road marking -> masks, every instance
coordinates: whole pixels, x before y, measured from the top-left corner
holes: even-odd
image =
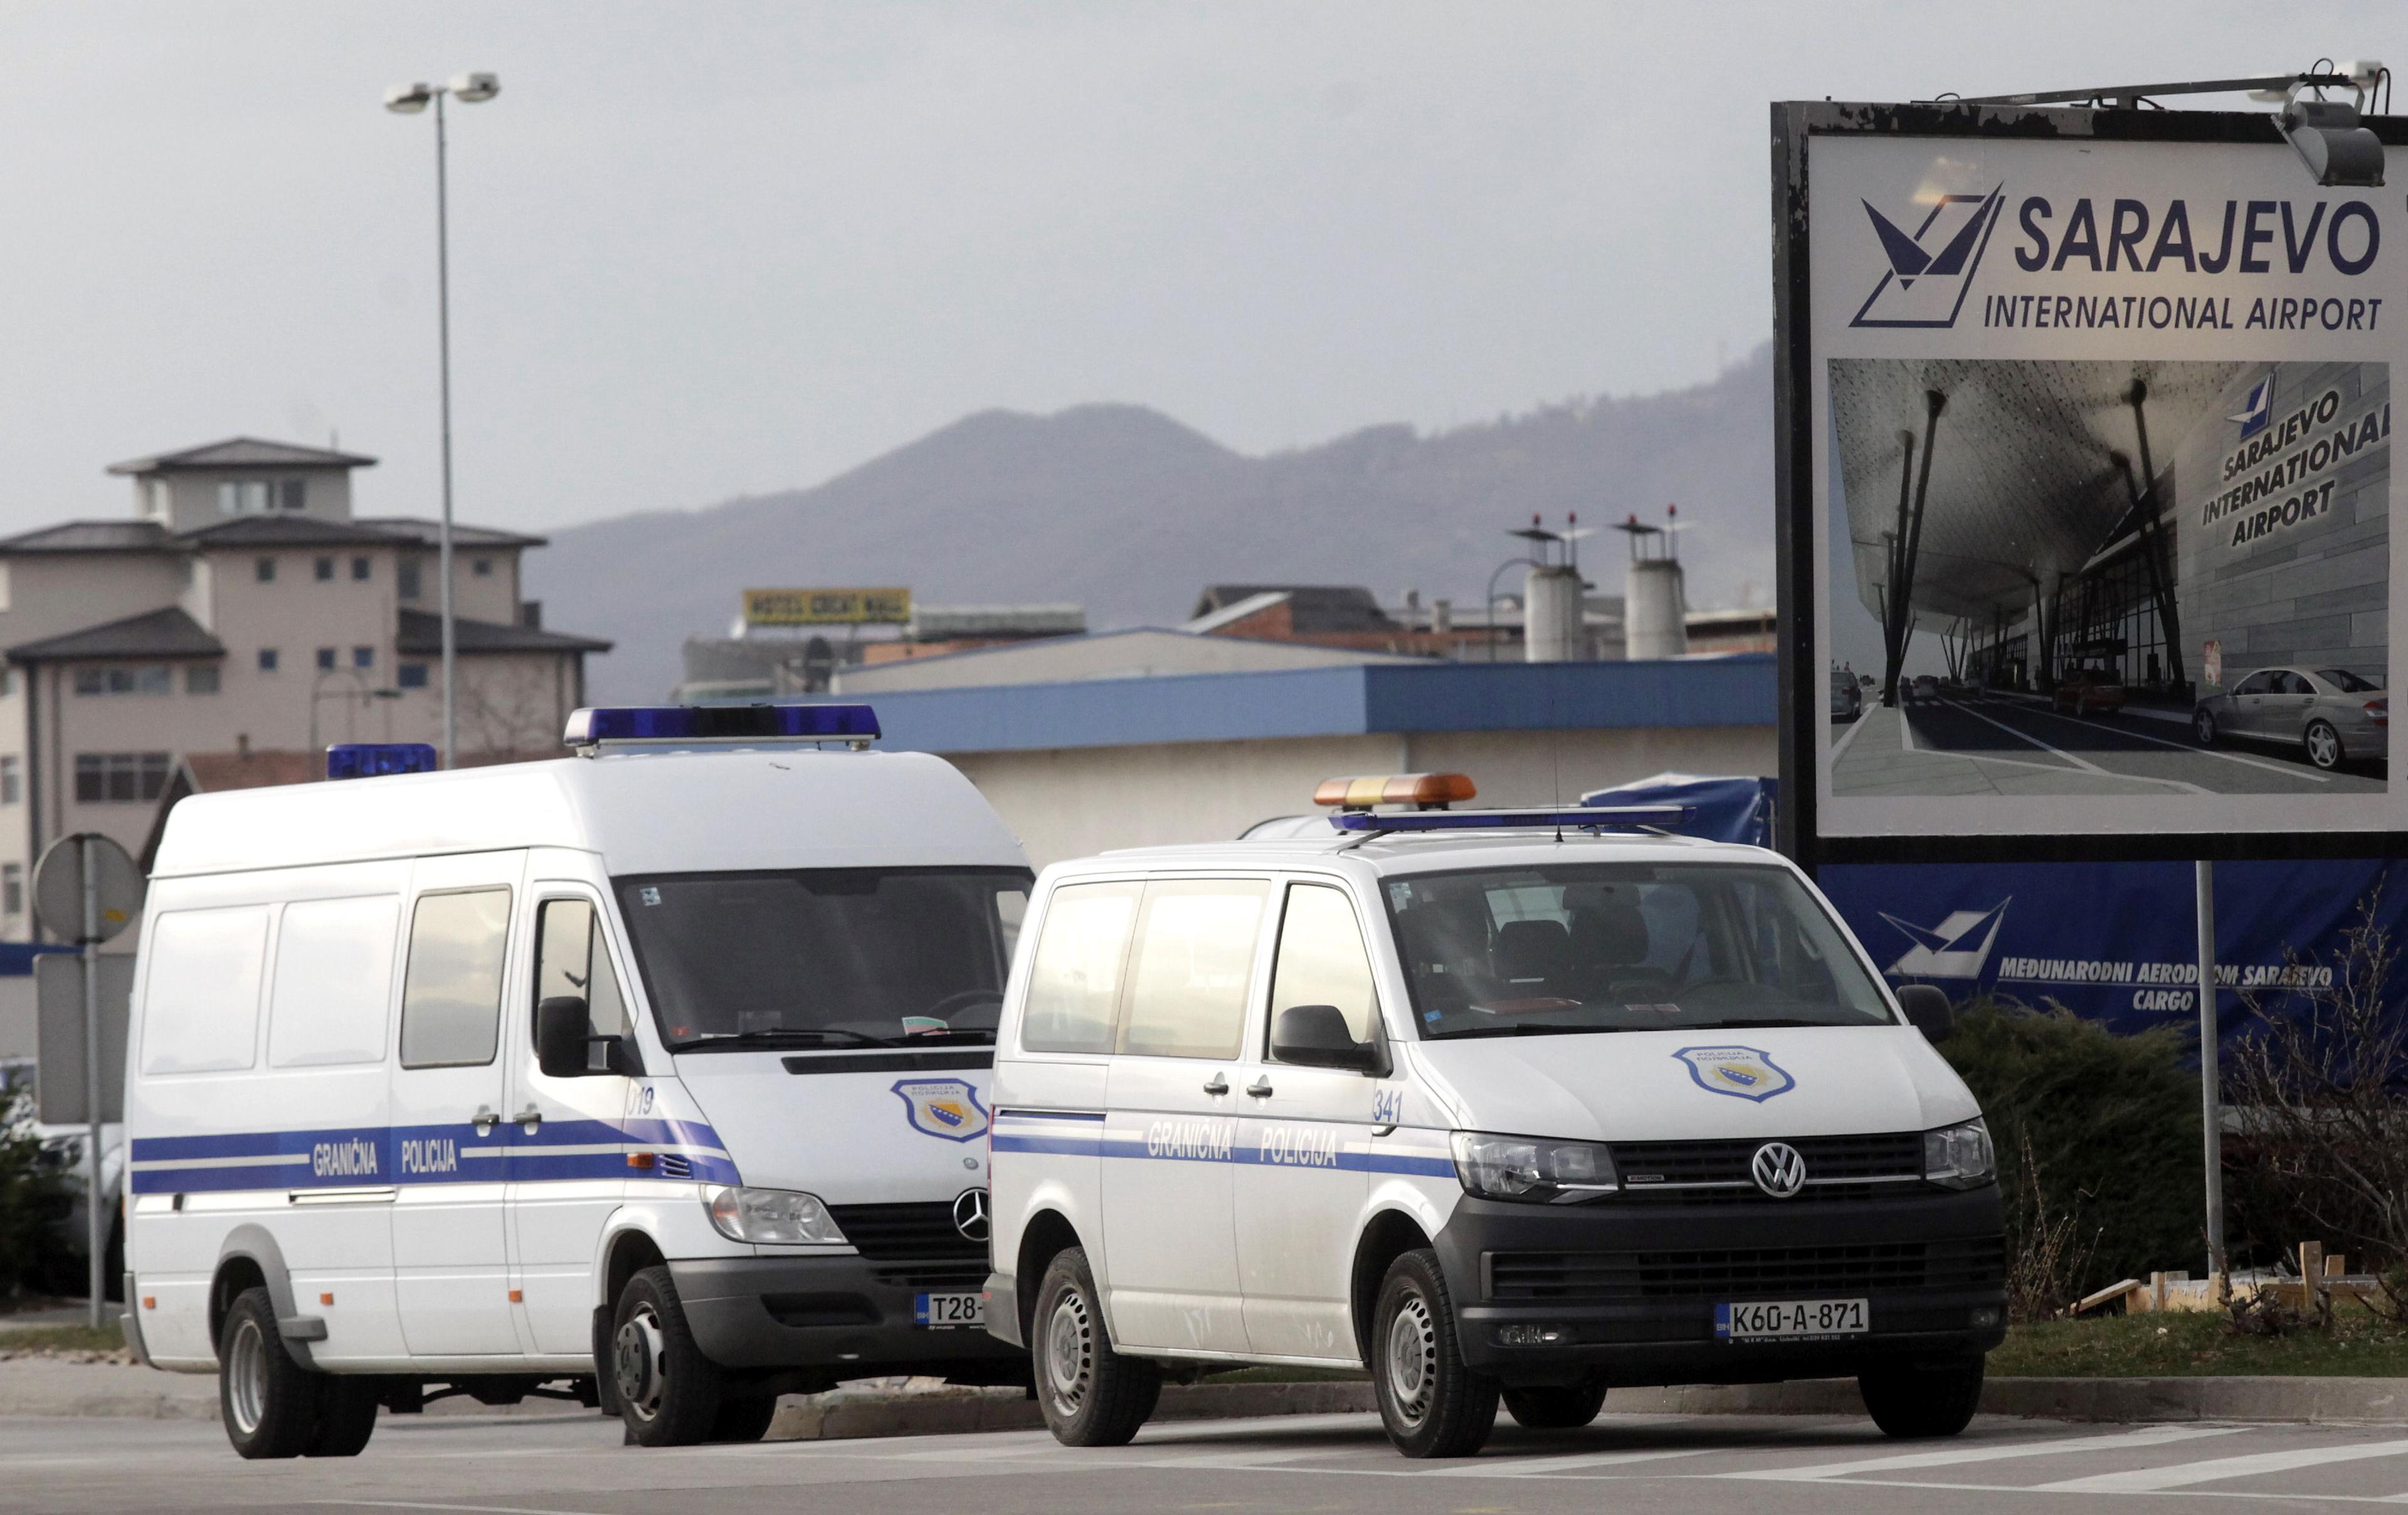
[[[1900,731],[1902,750],[1914,753],[1916,750],[1912,734],[1912,722],[1905,705],[1902,701],[1897,707],[1898,716]]]
[[[2169,1427],[2097,1436],[2020,1442],[1993,1446],[1975,1444],[1946,1450],[1789,1468],[1736,1471],[1704,1476],[1721,1479],[1778,1481],[1816,1481],[1871,1472],[1901,1471],[2074,1452],[2133,1450],[2239,1433],[2246,1427],[2233,1426],[2206,1428]]]
[[[1992,725],[2035,746],[2062,757],[2095,774],[2130,780],[2164,785],[2188,793],[2204,794],[2212,793],[2200,786],[2178,780],[2125,773],[2105,769],[2086,762],[2074,754],[2057,748],[2026,732],[1959,705],[1954,707],[1963,713]],[[2126,734],[2155,742],[2157,738],[2142,736],[2137,732]],[[2179,744],[2164,743],[2177,748]]]
[[[1431,1471],[1429,1476],[1450,1478],[1541,1478],[1564,1477],[1591,1468],[1609,1468],[1622,1465],[1698,1456],[1732,1449],[1719,1447],[1678,1450],[1627,1451],[1536,1458],[1481,1457],[1466,1464]]]
[[[2294,765],[2284,765],[2227,752],[2191,743],[2175,742],[2121,727],[2112,728],[2126,736],[2183,751],[2318,782],[2329,782],[2329,777]],[[2071,721],[2050,708],[2032,711],[2060,721]]]
[[[2039,1493],[2143,1493],[2371,1458],[2408,1454],[2408,1439],[2268,1452],[2099,1475],[2034,1486]]]
[[[1850,723],[1847,732],[1830,748],[1830,758],[1834,765],[1869,722],[1870,712],[1860,709],[1857,718]]]
[[[471,1515],[597,1515],[597,1512],[566,1510],[556,1508],[504,1507],[407,1501],[362,1499],[322,1499],[308,1502],[316,1506],[342,1508],[356,1508],[467,1512]]]

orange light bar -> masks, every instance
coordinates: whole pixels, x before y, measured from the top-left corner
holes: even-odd
[[[1476,796],[1475,785],[1467,775],[1453,773],[1424,773],[1414,774],[1335,778],[1321,782],[1314,794],[1314,804],[1361,811],[1381,805],[1409,805],[1423,808],[1442,808],[1451,802],[1470,800]]]

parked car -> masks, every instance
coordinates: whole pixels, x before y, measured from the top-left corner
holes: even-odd
[[[2342,668],[2272,667],[2250,673],[2226,692],[2199,701],[2194,713],[2194,731],[2200,744],[2211,746],[2226,736],[2300,745],[2314,766],[2331,770],[2350,757],[2378,758],[2387,751],[2387,697],[2380,677]]]
[[[1833,721],[1853,722],[1862,713],[1862,695],[1856,678],[1846,673],[1835,671],[1830,676],[1829,715]]]
[[[2055,707],[2059,713],[2075,716],[2118,714],[2127,703],[2128,692],[2119,675],[2109,668],[2092,666],[2073,668],[2060,678],[2055,694]]]
[[[1913,679],[1909,687],[1911,699],[1915,703],[1937,703],[1942,697],[1941,680],[1935,676],[1923,674]]]

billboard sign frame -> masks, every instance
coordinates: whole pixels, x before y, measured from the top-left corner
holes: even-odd
[[[907,624],[912,617],[912,594],[910,587],[745,589],[742,593],[743,621],[748,627],[824,625]]]
[[[2130,822],[2129,813],[2107,814],[2093,808],[2101,829],[2087,829],[2066,819],[2083,814],[2079,806],[2043,802],[2017,809],[2000,804],[1988,812],[1992,818],[1956,831],[1943,817],[1951,807],[1935,798],[1923,799],[1919,809],[1902,808],[1895,813],[1908,818],[1898,824],[1867,825],[1846,818],[1873,814],[1869,800],[1853,796],[1876,793],[1869,787],[1853,793],[1849,800],[1834,801],[1824,765],[1838,765],[1827,753],[1827,746],[1834,741],[1828,707],[1832,671],[1841,661],[1831,656],[1841,620],[1854,614],[1870,625],[1877,617],[1869,605],[1861,613],[1841,605],[1838,587],[1842,569],[1826,537],[1837,536],[1837,529],[1818,509],[1818,486],[1827,486],[1830,493],[1822,508],[1838,512],[1840,485],[1830,481],[1837,473],[1842,450],[1831,395],[1836,369],[1818,374],[1817,368],[1833,358],[1818,339],[1813,269],[1816,251],[1813,232],[1810,172],[1816,144],[1842,140],[1880,140],[1910,143],[1919,150],[1927,139],[1935,158],[1947,152],[1953,141],[1980,145],[1979,152],[1958,152],[1960,159],[1993,151],[2002,161],[2014,161],[2007,154],[2030,152],[2062,143],[2069,157],[2095,144],[2159,144],[2260,148],[2278,155],[2287,173],[2295,179],[2302,214],[2309,208],[2308,202],[2322,197],[2339,205],[2346,198],[2363,198],[2383,208],[2394,240],[2389,267],[2402,268],[2401,258],[2408,258],[2408,227],[2397,220],[2401,202],[2396,192],[2319,190],[2281,136],[2271,113],[2192,110],[2148,110],[2123,108],[2066,108],[1944,103],[1901,105],[1826,102],[1776,102],[1771,108],[1773,134],[1772,191],[1775,318],[1775,489],[1777,571],[1782,608],[1779,632],[1780,707],[1779,765],[1784,802],[1779,812],[1778,847],[1811,872],[1820,864],[2012,861],[2033,862],[2071,859],[2108,861],[2180,861],[2398,856],[2408,850],[2408,779],[2393,789],[2387,776],[2355,811],[2345,828],[2316,829],[2333,810],[2329,806],[2298,824],[2270,824],[2269,816],[2307,808],[2290,804],[2281,784],[2268,779],[2269,794],[2247,793],[2229,805],[2259,807],[2250,828],[2235,823],[2231,830],[2194,822],[2202,814],[2214,814],[2214,806],[2181,811],[2182,823],[2137,825]],[[2001,178],[1994,169],[1979,183],[1940,183],[1909,205],[1894,196],[1889,204],[1876,205],[1872,198],[1855,193],[1852,181],[1828,164],[1825,178],[1839,180],[1837,187],[1827,187],[1826,197],[1834,202],[1822,207],[1831,218],[1848,218],[1849,235],[1865,241],[1870,258],[1886,258],[1886,269],[1878,279],[1863,279],[1870,293],[1854,287],[1828,292],[1834,301],[1844,292],[1848,309],[1837,313],[1839,327],[1879,328],[1872,336],[1855,339],[1857,348],[1871,352],[1887,351],[1877,344],[1895,339],[1923,347],[1901,347],[1897,350],[1942,355],[1937,361],[1959,361],[1969,366],[1991,361],[1982,355],[1977,344],[1989,340],[1985,336],[1969,343],[1949,328],[1960,320],[1968,327],[1987,323],[2004,324],[2010,318],[1993,313],[1989,290],[1997,289],[2019,266],[2029,269],[2030,223],[2022,218],[2034,214],[2028,196],[2011,183],[2000,187],[1989,181]],[[2172,707],[2178,712],[2186,692],[2196,697],[2209,693],[2196,679],[2207,673],[2211,660],[2219,678],[2227,667],[2234,670],[2235,679],[2256,665],[2243,660],[2240,642],[2210,622],[2200,627],[2200,636],[2185,635],[2189,660],[2182,661],[2183,646],[2167,636],[2162,647],[2170,666],[2161,672],[2154,662],[2149,666],[2150,680],[2172,686]],[[2272,389],[2272,367],[2307,368],[2323,359],[2297,355],[2302,344],[2296,340],[2262,362],[2223,363],[2221,371],[2208,373],[2197,382],[2202,396],[2192,406],[2193,413],[2206,414],[2225,393],[2213,387],[2229,378],[2233,392],[2246,396],[2239,405],[2227,407],[2241,412],[2269,408],[2263,395]],[[2045,594],[2035,589],[2031,611],[2029,643],[2018,639],[2014,645],[2035,648],[2037,659],[2045,660],[2060,646],[2070,653],[2087,646],[2102,661],[2135,663],[2143,655],[2137,647],[2128,653],[2122,641],[2100,637],[2086,643],[2077,638],[2051,640],[2060,628],[2046,623]],[[2155,368],[2210,370],[2209,363],[2157,362],[2160,357],[2186,358],[2198,355],[2199,342],[2164,341],[2162,352],[2148,348],[2137,336],[2127,348],[2114,348],[2111,339],[2086,331],[2078,341],[2069,336],[2065,353],[2077,359],[2087,353],[2113,350],[2118,363],[2129,363],[2123,355],[2128,350],[2132,360],[2148,357]],[[2145,539],[2151,521],[2174,519],[2174,512],[2140,511],[2141,496],[2155,500],[2160,479],[2173,479],[2176,437],[2161,436],[2143,440],[2139,451],[2144,456],[2152,439],[2159,443],[2160,451],[2146,468],[2126,467],[2128,486],[2135,491],[2132,520],[2145,523],[2133,532]],[[2045,703],[2036,694],[2043,683],[2027,679],[2021,683],[2017,705],[1973,708],[1967,719],[1991,718],[1988,723],[2006,733],[1996,739],[2010,743],[2018,738],[2005,726],[2037,724],[2041,716],[2021,717],[2021,709],[2050,711],[2060,707],[2062,695],[2051,695]],[[1923,452],[1917,462],[1928,481],[1934,452],[1929,427],[1936,424],[1942,443],[1948,443],[1947,421],[1940,418],[1943,403],[1934,396],[1931,417],[1900,415],[1901,423],[1894,434],[1901,442],[1913,431],[1922,431]],[[1878,565],[1869,577],[1860,569],[1859,581],[1879,581],[1863,593],[1867,600],[1877,600],[1890,580],[1913,585],[1916,580],[1911,569],[1900,579],[1896,571],[1905,565],[1903,558],[1890,556],[1886,578]],[[2363,122],[2387,146],[2408,145],[2408,118],[2366,117]],[[2159,735],[2157,725],[2143,721],[2130,727],[2145,734],[2132,740],[2150,740],[2148,734],[2158,734],[2154,746],[2172,747],[2190,739],[2188,730],[2171,726]],[[2332,265],[2343,275],[2356,272],[2348,265],[2359,257],[2358,227],[2353,223]],[[2166,603],[2174,600],[2172,570],[2157,564],[2172,561],[2150,559],[2156,594]],[[1998,347],[2020,360],[2035,354],[2035,338],[2018,330]],[[2217,498],[2212,507],[2219,528],[2250,523],[2229,513],[2244,502]],[[2072,233],[2067,218],[2072,205],[2060,196],[2054,224],[2042,221],[2042,229],[2066,237]],[[1883,485],[1894,495],[1903,495],[1914,483],[1914,468],[1893,469],[1882,477],[1898,481]],[[1899,538],[1885,550],[1893,554],[1914,550],[1904,543],[1921,531],[1921,506],[1918,500],[1914,533],[1888,534]],[[1903,708],[1894,712],[1903,732],[1893,732],[1893,746],[1901,735],[1911,751],[1915,741]],[[2057,762],[2044,751],[2028,751],[2011,745],[2003,750],[2043,765]],[[1909,609],[1899,618],[1909,628],[1904,636],[1932,636],[1931,631],[1915,631],[1917,610]],[[2270,214],[2269,224],[2275,226],[2273,263],[2279,270],[2284,257],[2279,225]],[[2131,228],[2126,220],[2098,229],[2103,240]],[[2150,592],[2152,584],[2133,567],[2134,596]],[[1899,662],[1894,650],[1878,676],[1885,680],[1895,676]],[[1863,695],[1867,707],[1877,709],[1885,703],[1879,688]],[[1885,375],[1859,375],[1866,389],[1877,389]],[[2401,593],[2400,573],[2391,574],[2388,593],[2395,598]],[[2164,792],[2197,791],[2195,786],[2175,782],[2163,785]],[[2388,399],[2381,401],[2385,441],[2387,448]],[[2370,351],[2384,347],[2401,348],[2396,340],[2378,345],[2371,340],[2361,345]],[[2408,543],[2395,543],[2387,549],[2396,564]],[[2274,424],[2280,426],[2285,420],[2279,400],[2272,405]],[[2320,423],[2331,428],[2354,414],[2344,409],[2338,421],[2329,418]],[[1885,359],[1870,357],[1856,360],[1865,367],[1877,367]],[[2402,291],[2401,320],[2408,320],[2408,291]],[[2000,627],[1993,645],[2005,647],[2007,627]],[[2055,362],[2054,367],[2078,369],[2085,365],[2080,362]],[[2397,287],[2398,279],[2368,279],[2368,283]],[[1863,553],[1867,549],[1850,534],[1854,552]],[[2311,412],[2320,396],[2311,395],[2302,405]],[[2212,239],[2217,233],[2211,223],[2200,235]],[[2276,761],[2258,761],[2255,766],[2272,770]],[[2369,358],[2359,364],[2371,371],[2381,366]],[[2108,202],[2102,199],[2097,213],[2111,215]],[[2075,716],[2087,715],[2077,693]],[[1825,311],[1823,325],[1828,330],[1833,323],[1830,311]],[[2408,636],[2408,626],[2396,633],[2386,630],[2385,636]],[[2200,469],[2189,467],[2186,481],[2200,478]],[[2079,672],[2070,655],[2065,660],[2068,672]],[[2246,366],[2252,370],[2248,375],[2230,374],[2229,370]],[[2178,512],[2183,498],[2178,490],[2172,497]],[[1970,814],[1977,811],[1978,804],[1956,807]],[[2369,246],[2363,254],[2365,263],[2372,263],[2373,251]],[[1892,388],[1913,395],[1918,392],[1893,383]],[[1986,290],[1976,290],[1976,275],[1986,275],[1980,280]],[[2372,295],[2387,294],[2386,289],[2370,288]],[[2236,413],[2233,419],[2245,428],[2250,423]],[[2054,350],[2037,349],[2043,356],[2054,358]],[[2042,776],[2046,783],[2059,784],[2057,777]],[[2069,762],[2082,767],[2078,750]],[[1968,346],[1977,349],[1971,356],[1960,356]],[[2054,690],[2058,681],[2049,677],[2045,685]],[[2197,532],[2200,542],[2208,540],[2205,530]],[[1957,459],[1942,458],[1943,463],[1963,461],[1961,450]],[[2175,813],[2171,806],[2159,808],[2162,813]],[[1944,334],[1937,337],[1928,335],[1935,327]],[[2373,229],[2371,212],[2366,218],[2368,230]],[[2137,563],[2142,554],[2125,550]],[[1916,363],[1936,361],[1930,357],[1917,357]],[[2115,461],[2120,467],[2127,462],[2119,453]],[[2126,681],[2138,682],[2134,675],[2125,674]],[[1957,359],[1945,358],[1947,352],[1960,353]],[[2387,368],[2377,381],[2387,382]],[[2277,521],[2275,528],[2286,528],[2288,523]],[[2169,544],[2163,550],[2170,555],[2175,549]],[[2100,159],[2113,161],[2113,154],[2100,154]],[[2333,486],[2325,483],[2327,500]],[[2132,407],[2136,414],[2143,408],[2137,402]],[[1877,546],[1871,550],[1877,555],[1885,550]],[[1833,154],[1833,164],[1845,161]],[[1880,507],[1886,514],[1890,501]],[[2279,276],[2265,284],[2280,283]],[[2103,778],[2099,788],[2109,787]],[[2185,520],[2176,525],[2194,524]],[[1913,685],[1913,678],[1900,681]]]

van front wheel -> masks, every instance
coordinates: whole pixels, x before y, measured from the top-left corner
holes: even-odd
[[[1477,1452],[1492,1430],[1500,1399],[1498,1380],[1469,1369],[1462,1359],[1449,1296],[1434,1251],[1425,1248],[1405,1252],[1390,1265],[1377,1298],[1372,1336],[1372,1374],[1375,1394],[1386,1432],[1399,1451],[1415,1458],[1469,1456]]]
[[[724,1371],[702,1353],[688,1325],[668,1267],[657,1265],[638,1270],[624,1286],[613,1313],[610,1371],[623,1419],[634,1442],[650,1447],[697,1445],[715,1439],[723,1404]]]
[[[291,1459],[308,1450],[317,1427],[321,1385],[317,1377],[295,1362],[280,1338],[272,1296],[265,1286],[242,1290],[227,1311],[218,1343],[222,1421],[234,1450],[245,1459]]]
[[[1908,1439],[1953,1436],[1965,1429],[1977,1409],[1985,1377],[1985,1358],[1977,1355],[1940,1365],[1909,1365],[1869,1371],[1859,1377],[1860,1392],[1869,1413],[1880,1429],[1892,1437]]]
[[[1112,1351],[1091,1271],[1082,1248],[1069,1248],[1055,1255],[1043,1275],[1034,1316],[1031,1345],[1037,1394],[1045,1423],[1062,1444],[1080,1447],[1121,1446],[1129,1442],[1156,1408],[1162,1384],[1158,1367],[1149,1360],[1124,1355]]]

